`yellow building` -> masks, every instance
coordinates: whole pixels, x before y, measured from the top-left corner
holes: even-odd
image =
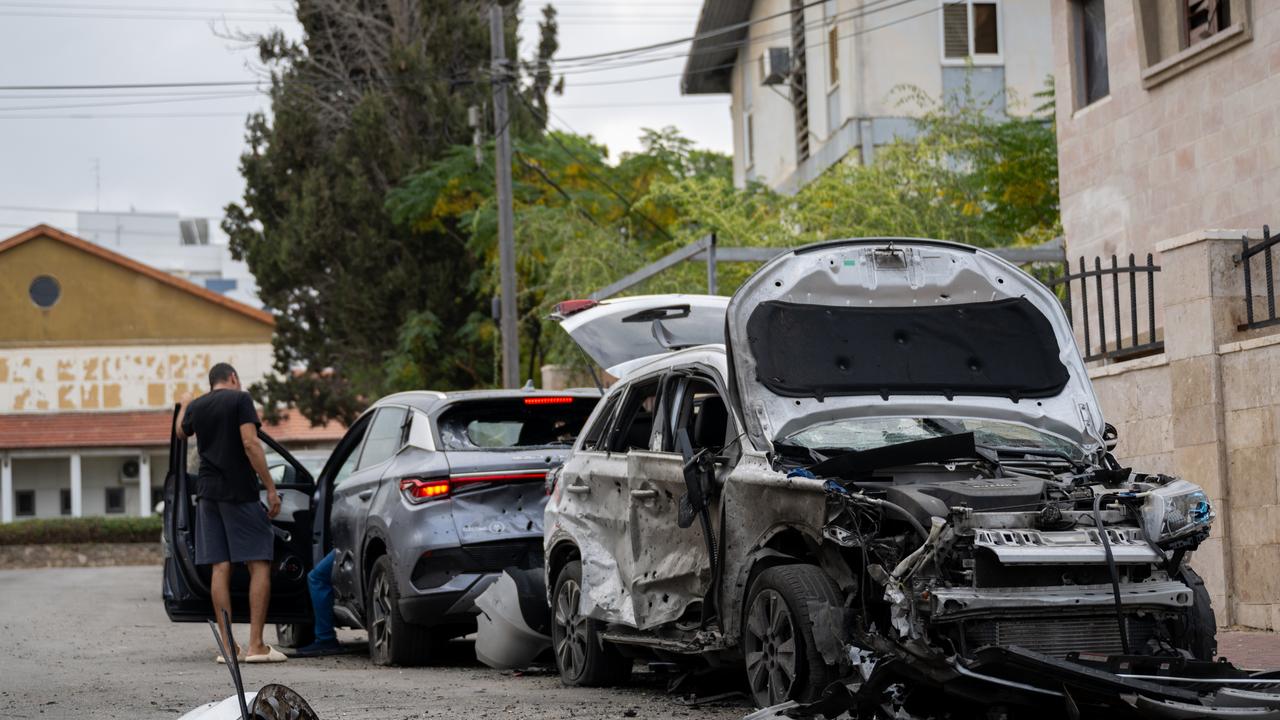
[[[0,522],[23,518],[107,514],[149,514],[164,479],[169,423],[174,402],[184,393],[206,391],[208,369],[217,362],[231,362],[248,385],[271,371],[273,316],[44,224],[0,242]],[[330,445],[341,435],[340,427],[313,428],[294,412],[286,422],[267,431],[289,445]]]

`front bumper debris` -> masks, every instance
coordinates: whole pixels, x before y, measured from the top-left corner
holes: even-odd
[[[991,717],[991,711],[1009,718],[1032,717],[1041,720],[1117,719],[1178,720],[1197,718],[1250,718],[1256,720],[1280,720],[1280,671],[1246,671],[1224,660],[1213,662],[1149,656],[1090,656],[1076,653],[1063,660],[1017,647],[991,647],[978,650],[969,658],[952,657],[941,663],[920,662],[906,653],[879,663],[865,680],[831,686],[819,700],[809,704],[785,703],[748,714],[747,720],[779,720],[783,718],[870,718]]]

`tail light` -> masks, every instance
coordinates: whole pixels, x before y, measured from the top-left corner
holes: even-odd
[[[451,490],[449,478],[433,479],[405,478],[400,481],[400,489],[406,500],[412,504],[418,504],[448,496]]]
[[[524,404],[529,406],[552,405],[560,405],[571,404],[574,402],[574,398],[570,396],[538,396],[524,398]]]
[[[448,497],[456,486],[477,483],[543,480],[546,476],[546,470],[531,471],[493,472],[462,474],[441,478],[405,478],[401,480],[399,486],[402,494],[410,504],[421,504],[429,501]]]
[[[553,317],[557,319],[562,319],[572,315],[589,309],[599,305],[598,301],[587,299],[576,299],[563,301],[554,306]]]

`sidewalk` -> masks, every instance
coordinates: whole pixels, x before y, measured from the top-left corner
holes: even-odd
[[[1227,658],[1238,666],[1245,668],[1260,669],[1273,669],[1280,668],[1280,633],[1261,631],[1228,631],[1220,630],[1218,635],[1219,655]]]

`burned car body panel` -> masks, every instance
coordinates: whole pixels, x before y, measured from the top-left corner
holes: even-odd
[[[1202,490],[1184,480],[1123,469],[1107,451],[1101,410],[1058,298],[1031,277],[983,250],[934,241],[879,239],[828,243],[782,254],[751,277],[727,304],[724,342],[620,362],[627,371],[603,402],[554,482],[545,520],[549,593],[568,557],[582,561],[580,612],[601,624],[603,641],[743,661],[758,703],[785,697],[812,701],[836,674],[862,682],[888,675],[933,690],[1000,686],[1013,696],[1063,697],[1017,679],[1020,669],[991,681],[975,669],[987,649],[1006,650],[1005,668],[1092,652],[1111,657],[1213,658],[1216,629],[1206,590],[1186,558],[1208,535],[1213,513]],[[666,336],[658,317],[651,334]],[[703,430],[715,418],[720,435]]]

